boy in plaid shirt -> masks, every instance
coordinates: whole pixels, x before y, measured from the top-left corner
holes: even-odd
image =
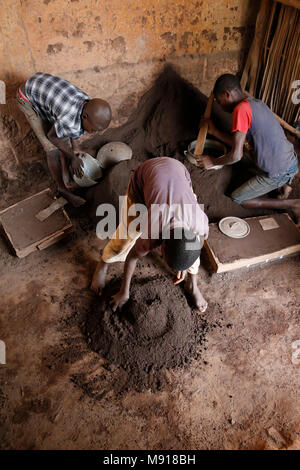
[[[72,176],[82,177],[82,160],[78,157],[79,147],[76,141],[85,131],[89,133],[101,131],[109,126],[111,119],[111,109],[109,104],[100,98],[92,99],[85,93],[67,81],[52,75],[38,72],[28,79],[17,91],[17,101],[21,110],[26,116],[46,152],[49,169],[58,186],[59,191],[75,206],[79,206],[85,203],[84,199],[71,193],[75,186]],[[66,138],[71,140],[71,148],[66,141]]]

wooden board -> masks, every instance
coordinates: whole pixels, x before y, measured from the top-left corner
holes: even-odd
[[[292,84],[298,79],[300,70],[299,53],[300,37],[298,33],[299,28],[300,0],[283,0],[278,2],[269,0],[261,0],[260,7],[257,17],[254,37],[243,72],[241,80],[242,87],[252,95],[266,103],[274,113],[282,126],[299,138],[300,132],[291,125],[299,121],[300,109],[292,100],[293,89]]]
[[[6,88],[5,81],[4,83],[1,79],[0,82],[0,104],[6,104]]]
[[[269,216],[254,217],[245,219],[250,227],[250,232],[247,237],[239,239],[233,239],[223,234],[219,229],[217,224],[210,224],[209,236],[204,245],[214,269],[217,273],[225,272],[235,270],[240,268],[268,262],[272,260],[280,259],[290,255],[300,253],[300,231],[286,212]],[[269,221],[265,219],[274,219]]]
[[[295,8],[300,9],[300,0],[277,0],[278,2],[283,4],[287,6],[291,6]]]
[[[45,220],[56,211],[65,206],[68,202],[65,198],[61,197],[60,198],[54,201],[50,206],[45,209],[44,209],[34,216],[38,219],[38,220],[42,222]]]
[[[198,134],[195,148],[194,153],[195,159],[203,154],[204,146],[205,143],[208,130],[208,125],[206,122],[205,124],[201,124],[200,129]],[[209,119],[210,119],[214,97],[213,92],[211,92],[208,100],[204,115],[204,118]]]
[[[72,231],[72,224],[67,214],[63,208],[55,212],[43,221],[37,220],[36,214],[45,209],[55,201],[49,188],[44,190],[17,203],[0,212],[0,219],[7,237],[12,245],[18,257],[22,258],[34,251],[39,249],[43,249],[63,238]]]

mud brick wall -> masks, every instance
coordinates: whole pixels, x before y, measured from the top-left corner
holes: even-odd
[[[41,158],[42,151],[21,113],[16,108],[14,97],[17,86],[38,70],[58,75],[72,82],[94,97],[102,97],[112,104],[115,125],[124,121],[142,93],[149,87],[155,75],[167,61],[173,63],[183,75],[201,89],[204,93],[208,93],[216,77],[223,72],[236,72],[240,69],[253,35],[259,0],[142,0],[1,0],[0,21],[0,79],[6,82],[7,90],[7,105],[0,105],[0,166],[13,179],[18,162]]]

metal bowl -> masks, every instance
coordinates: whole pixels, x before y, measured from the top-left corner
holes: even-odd
[[[97,154],[97,159],[102,169],[105,169],[122,161],[131,159],[132,155],[132,149],[126,144],[122,142],[110,142],[101,147]]]
[[[80,178],[74,175],[73,178],[78,185],[82,187],[89,187],[97,184],[97,180],[101,178],[103,174],[100,165],[98,161],[89,154],[85,153],[86,154],[80,154],[79,157],[83,162],[83,166],[82,168],[84,175]]]
[[[206,139],[203,152],[204,155],[210,155],[216,158],[223,156],[227,151],[226,146],[220,142],[212,139]],[[183,153],[191,163],[196,166],[199,166],[199,161],[194,155],[194,150],[196,146],[196,139],[189,144],[188,149]],[[212,169],[216,170],[223,167],[223,165],[216,165],[208,169],[210,170]]]

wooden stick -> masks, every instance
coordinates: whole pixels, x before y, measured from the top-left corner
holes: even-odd
[[[272,4],[270,0],[261,0],[260,8],[257,17],[255,28],[255,33],[253,41],[248,55],[246,64],[242,75],[241,82],[241,86],[244,88],[249,89],[250,93],[254,94],[254,90],[256,89],[256,83],[259,73],[261,65],[260,57],[261,57],[263,50],[261,47],[261,44],[263,40],[267,26],[267,22],[270,15],[270,10]],[[275,8],[273,4],[272,10]]]
[[[200,126],[200,127],[194,152],[194,155],[196,158],[202,155],[205,143],[207,133],[208,129],[208,125],[209,124],[205,123]],[[214,97],[212,92],[211,91],[207,104],[204,115],[204,118],[209,119],[211,115],[212,106]]]
[[[297,9],[300,9],[300,0],[277,0],[278,2],[283,4],[287,6],[291,6]]]

